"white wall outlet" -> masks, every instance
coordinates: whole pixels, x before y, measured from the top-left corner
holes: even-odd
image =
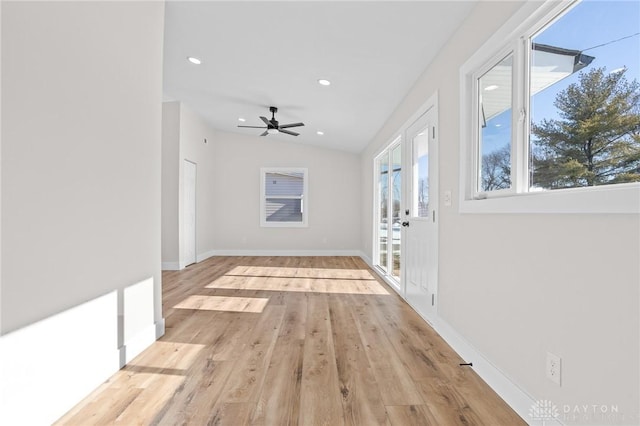
[[[547,351],[546,364],[546,377],[551,381],[555,383],[559,386],[561,386],[561,370],[562,372],[561,358],[558,356]]]
[[[443,193],[444,205],[447,206],[447,207],[452,205],[452,194],[451,190],[445,190]]]

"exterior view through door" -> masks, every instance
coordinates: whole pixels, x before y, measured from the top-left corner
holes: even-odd
[[[438,206],[437,120],[437,106],[435,97],[426,104],[418,118],[409,122],[398,137],[375,158],[374,168],[376,189],[374,231],[374,265],[418,313],[428,319],[435,311],[437,300],[438,252],[438,223],[437,210]]]
[[[376,158],[375,163],[377,188],[376,193],[377,203],[374,235],[376,240],[375,248],[378,253],[374,253],[375,264],[394,286],[399,290],[401,281],[401,212],[403,187],[402,186],[402,149],[400,137],[398,138]]]
[[[407,168],[411,175],[407,182],[409,198],[405,212],[406,234],[406,247],[404,251],[406,259],[406,268],[404,286],[404,296],[408,303],[424,317],[429,318],[435,312],[437,290],[438,258],[438,219],[437,142],[436,138],[437,108],[433,106],[407,129],[406,140],[407,161],[412,165]]]

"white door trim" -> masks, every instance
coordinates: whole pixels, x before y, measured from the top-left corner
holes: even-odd
[[[181,256],[182,262],[181,269],[189,265],[197,262],[197,246],[196,242],[197,236],[197,183],[197,163],[184,158],[183,167],[182,196],[182,211],[180,228],[182,234],[180,238],[182,242],[182,251]],[[186,186],[187,179],[186,177],[188,168],[193,170],[193,183],[192,194],[188,194],[190,189]],[[192,206],[193,210],[193,224],[188,223],[190,215],[190,206],[186,205],[191,197],[193,198]]]

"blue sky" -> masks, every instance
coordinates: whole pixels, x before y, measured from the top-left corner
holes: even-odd
[[[640,36],[638,35],[594,49],[589,48],[640,32],[640,1],[606,1],[584,0],[552,25],[534,37],[534,42],[568,49],[583,50],[588,49],[584,53],[595,58],[585,71],[598,67],[605,67],[609,73],[626,65],[627,71],[625,75],[628,81],[635,79],[640,81]],[[578,72],[535,95],[531,109],[531,117],[534,122],[538,122],[544,118],[558,118],[557,112],[553,104],[556,94],[578,80]],[[508,110],[488,121],[483,133],[483,155],[494,151],[509,143],[511,128],[511,111]]]

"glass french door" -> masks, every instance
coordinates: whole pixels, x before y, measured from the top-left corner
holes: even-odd
[[[401,141],[398,139],[387,149],[376,158],[376,177],[377,183],[376,206],[376,244],[374,256],[375,264],[399,284],[402,270],[401,259],[401,217],[402,195],[402,152]]]
[[[437,125],[437,107],[432,107],[407,129],[405,150],[409,155],[411,167],[408,167],[407,180],[409,184],[408,206],[405,217],[408,224],[405,235],[405,265],[404,295],[409,304],[425,317],[429,318],[436,310],[438,263],[438,224],[436,216],[438,206],[437,149],[436,129]]]

